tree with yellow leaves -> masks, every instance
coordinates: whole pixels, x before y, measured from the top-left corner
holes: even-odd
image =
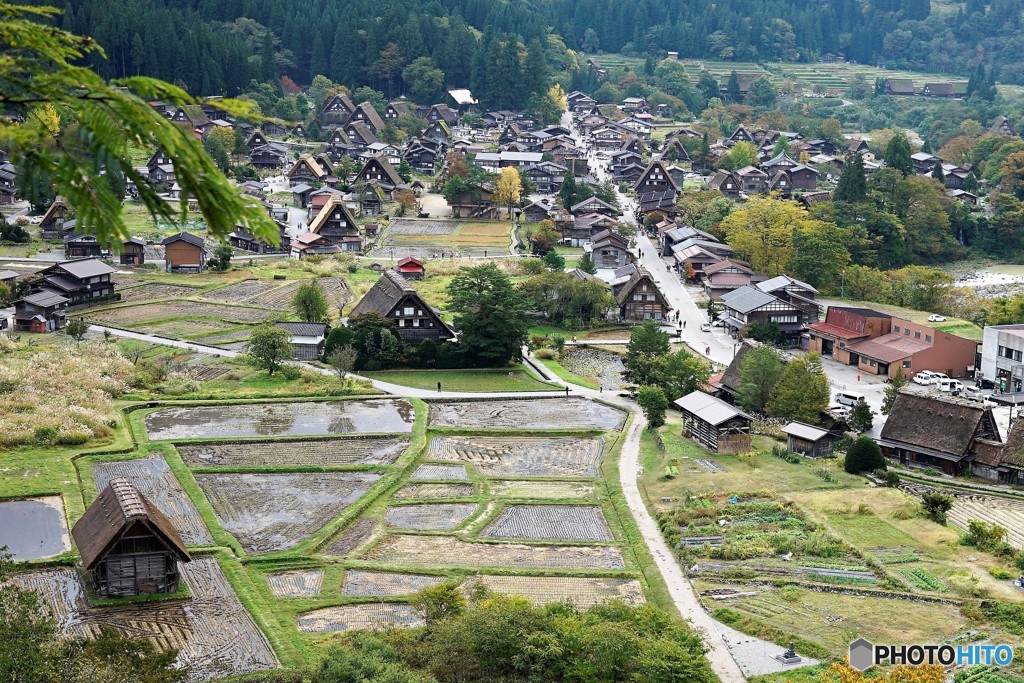
[[[518,171],[513,167],[507,167],[502,169],[500,174],[495,183],[495,201],[500,205],[505,205],[508,209],[509,216],[511,219],[513,209],[520,201],[522,190],[521,180]]]
[[[895,667],[889,672],[879,677],[870,679],[870,683],[942,683],[946,680],[944,670],[941,665],[923,665],[917,666],[901,665]],[[834,662],[830,669],[822,672],[820,676],[821,683],[865,683],[869,681],[862,672],[858,671],[845,662],[841,663]]]
[[[747,260],[755,271],[772,276],[781,274],[794,257],[794,233],[799,230],[809,231],[818,228],[819,221],[812,220],[801,206],[794,202],[780,199],[776,196],[763,197],[759,196],[750,199],[745,205],[722,220],[720,227],[725,233],[727,243],[735,250],[738,257]]]

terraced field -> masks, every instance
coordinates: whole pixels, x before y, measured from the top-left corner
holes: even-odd
[[[118,286],[117,290],[121,295],[121,301],[131,303],[163,299],[185,298],[193,295],[197,292],[197,288],[179,285],[159,283],[145,283],[140,285],[123,288]]]
[[[625,413],[615,408],[582,397],[494,401],[473,401],[431,402],[430,407],[429,424],[433,426],[490,429],[620,429],[625,421]]]
[[[321,593],[325,571],[321,570],[298,570],[276,573],[267,575],[267,582],[272,595],[281,598],[314,597]]]
[[[954,506],[947,514],[948,520],[957,527],[964,530],[968,528],[970,521],[978,521],[997,524],[1007,531],[1006,541],[1015,548],[1024,548],[1024,501],[980,494],[954,489],[940,489],[944,493],[954,495]],[[899,488],[918,497],[924,492],[937,490],[925,484],[909,483],[904,482]]]
[[[212,542],[212,538],[195,506],[183,489],[160,453],[154,453],[145,458],[123,461],[98,463],[93,466],[93,477],[97,492],[103,491],[112,478],[123,477],[131,481],[141,493],[169,519],[187,544],[207,544]]]
[[[437,499],[469,497],[475,493],[475,487],[471,484],[407,484],[398,490],[392,497],[396,499]]]
[[[366,604],[349,605],[323,608],[302,614],[298,619],[298,630],[308,633],[326,633],[353,630],[382,630],[390,628],[412,628],[424,625],[423,619],[417,615],[410,605],[391,603],[370,603]]]
[[[492,496],[507,498],[529,498],[546,499],[589,498],[595,494],[595,485],[590,483],[572,482],[543,481],[538,482],[504,480],[506,481],[491,481],[489,490]]]
[[[427,457],[432,460],[449,460],[471,462],[484,476],[499,477],[597,477],[604,440],[586,438],[487,437],[483,436],[461,437],[446,437],[432,438]]]
[[[157,321],[185,318],[202,318],[247,324],[259,323],[275,314],[265,309],[190,301],[170,301],[172,302],[146,303],[109,309],[90,314],[89,318],[98,322],[139,329]]]
[[[324,439],[229,443],[180,444],[176,447],[183,460],[191,467],[270,467],[293,466],[387,465],[394,463],[410,443],[408,438],[374,437],[339,439]]]
[[[291,310],[294,297],[299,287],[310,280],[291,280],[286,283],[270,280],[246,280],[203,294],[204,299],[220,302],[253,305],[278,310]],[[346,280],[339,277],[328,277],[317,279],[331,308],[340,308],[350,301],[354,296]]]
[[[397,534],[385,538],[366,554],[367,559],[401,565],[526,568],[595,569],[625,569],[621,549],[609,546],[583,546],[531,545],[508,543],[472,543],[445,536],[422,536]]]
[[[437,585],[445,581],[444,577],[375,571],[347,570],[344,575],[342,591],[343,595],[373,597],[391,597],[409,595],[417,592],[425,588]]]
[[[350,525],[341,533],[332,539],[323,552],[327,555],[344,557],[350,555],[372,537],[379,526],[375,520],[367,518],[362,518]]]
[[[555,602],[571,603],[582,609],[613,599],[620,600],[631,605],[639,605],[645,602],[642,586],[638,580],[624,579],[573,577],[496,576],[486,575],[478,575],[468,579],[464,585],[467,589],[477,584],[497,593],[512,595],[521,595],[536,603],[543,604]]]
[[[471,516],[477,508],[477,504],[438,503],[405,505],[388,507],[385,517],[387,525],[403,529],[430,530],[452,530],[459,526]]]
[[[509,505],[503,509],[499,516],[486,527],[480,535],[487,538],[529,539],[563,541],[612,541],[613,537],[609,529],[602,510],[597,506],[527,505]]]
[[[90,608],[85,600],[84,590],[76,570],[69,568],[44,569],[16,574],[13,579],[15,584],[38,593],[63,634],[74,637],[98,636],[102,627],[113,627],[129,636],[150,639],[160,650],[179,649],[178,664],[190,669],[189,680],[199,682],[230,675],[277,668],[279,663],[269,644],[239,600],[216,560],[205,556],[179,566],[191,596],[189,600],[113,607]]]
[[[468,480],[468,475],[464,466],[422,464],[415,470],[411,476],[411,480]]]
[[[329,473],[261,474],[220,473],[216,474],[196,474],[196,480],[207,496],[222,526],[236,537],[247,553],[261,553],[290,548],[310,536],[364,494],[380,479],[380,475],[367,473]]]

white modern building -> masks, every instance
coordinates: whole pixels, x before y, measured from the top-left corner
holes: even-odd
[[[1010,324],[1008,325],[988,326],[984,327],[981,363],[981,376],[985,379],[993,381],[999,388],[1001,380],[1007,380],[1003,390],[1010,392],[1022,391],[1021,381],[1024,377],[1024,324]]]

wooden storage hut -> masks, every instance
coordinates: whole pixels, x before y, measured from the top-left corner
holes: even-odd
[[[710,451],[726,454],[747,452],[751,450],[751,427],[753,418],[735,407],[711,395],[699,391],[695,391],[673,402],[682,410],[684,421],[683,436],[688,436]]]
[[[99,597],[123,597],[159,593],[175,593],[179,590],[180,576],[177,563],[191,561],[184,542],[165,515],[149,502],[126,478],[114,478],[104,489],[72,529],[72,535],[82,557],[84,567],[91,577]]]
[[[789,451],[810,457],[826,457],[832,454],[835,436],[827,430],[800,422],[794,420],[782,428],[782,432],[787,434],[787,447]]]

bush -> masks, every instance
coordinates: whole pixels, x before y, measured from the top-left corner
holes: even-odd
[[[848,449],[844,464],[846,472],[853,474],[879,469],[886,470],[885,460],[880,448],[870,437],[859,436]]]
[[[650,428],[655,429],[665,424],[665,415],[668,405],[668,401],[664,392],[660,387],[654,386],[644,386],[639,389],[637,398],[637,402],[643,410],[648,421]]]
[[[523,259],[519,262],[522,273],[526,275],[536,275],[545,271],[545,264],[541,259],[532,257]]]
[[[1013,574],[1009,570],[999,567],[989,567],[988,572],[995,578],[1001,580],[1009,580],[1014,578]]]
[[[973,520],[970,521],[967,533],[962,536],[961,540],[962,544],[976,547],[980,550],[985,551],[993,551],[999,548],[1003,544],[1006,534],[1006,530],[998,524]]]
[[[1018,552],[1014,558],[1014,564],[1017,569],[1024,571],[1024,551],[1020,551],[1022,552]]]
[[[924,516],[933,521],[940,524],[945,525],[947,520],[947,513],[952,507],[954,503],[953,496],[936,492],[925,492],[922,496],[922,501],[921,505]]]
[[[554,350],[549,348],[540,348],[533,354],[539,359],[551,360],[556,358],[556,354]]]
[[[900,480],[898,473],[891,471],[885,471],[883,477],[886,486],[888,487],[895,488],[899,486]]]

